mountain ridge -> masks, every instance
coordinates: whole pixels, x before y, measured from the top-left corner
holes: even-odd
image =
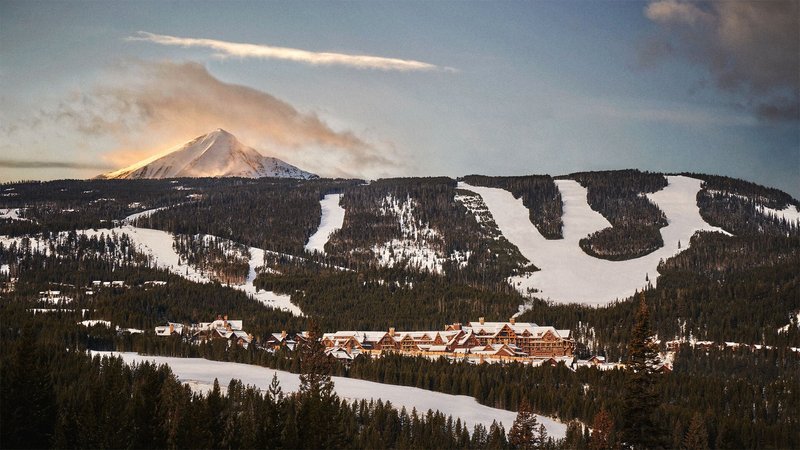
[[[235,136],[221,128],[197,137],[179,146],[121,169],[100,175],[96,178],[105,179],[154,179],[188,177],[234,177],[257,178],[269,177],[278,178],[312,179],[318,176],[276,158],[263,155],[256,150],[241,143]]]

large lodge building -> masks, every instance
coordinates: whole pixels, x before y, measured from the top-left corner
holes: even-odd
[[[575,344],[570,335],[570,330],[558,330],[551,326],[539,326],[533,323],[517,323],[513,318],[506,322],[486,322],[483,317],[477,322],[470,322],[463,326],[458,323],[446,326],[442,331],[417,331],[399,332],[392,328],[387,331],[341,331],[323,334],[322,341],[329,353],[336,355],[380,354],[384,351],[434,356],[438,355],[485,359],[517,360],[547,359],[573,356]]]

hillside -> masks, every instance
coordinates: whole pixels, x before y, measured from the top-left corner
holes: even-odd
[[[152,329],[167,322],[197,323],[223,313],[242,318],[257,342],[283,330],[304,331],[312,318],[324,330],[442,329],[444,325],[485,317],[489,320],[517,319],[571,330],[579,359],[599,354],[613,362],[626,360],[638,293],[644,291],[658,345],[674,371],[664,377],[659,416],[666,428],[684,432],[694,411],[708,410],[708,433],[718,447],[795,446],[796,411],[800,401],[796,391],[800,333],[795,321],[800,306],[800,232],[796,200],[779,191],[739,180],[696,174],[675,175],[622,171],[523,177],[408,178],[376,180],[210,178],[62,181],[0,185],[0,292],[4,342],[14,343],[7,360],[31,373],[56,380],[58,392],[76,392],[63,374],[114,363],[87,362],[85,353],[62,353],[35,363],[23,349],[32,344],[40,355],[63,352],[64,342],[77,349],[127,351],[263,365],[293,373],[301,369],[296,355],[195,344],[153,336]],[[363,385],[353,378],[471,396],[487,407],[515,410],[525,397],[538,413],[558,418],[558,435],[575,440],[575,419],[588,425],[601,407],[619,415],[623,371],[565,367],[483,364],[396,356],[333,365],[344,393]],[[190,371],[176,362],[175,373],[207,389],[217,364],[201,363]],[[470,400],[462,415],[485,410]],[[752,408],[747,418],[726,413]],[[714,345],[702,351],[695,345],[705,340]],[[87,435],[87,445],[106,441]],[[401,390],[380,386],[387,396]],[[669,352],[666,342],[684,343]]]

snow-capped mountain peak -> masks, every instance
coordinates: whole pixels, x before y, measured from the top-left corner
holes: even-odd
[[[132,179],[154,178],[201,177],[240,177],[255,178],[268,177],[310,179],[318,177],[274,157],[264,156],[256,150],[243,144],[233,134],[219,128],[209,133],[198,137],[182,145],[150,158],[116,171],[101,175],[100,178]]]

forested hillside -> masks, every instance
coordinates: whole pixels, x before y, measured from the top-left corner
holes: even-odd
[[[612,260],[626,260],[642,256],[652,252],[664,245],[659,229],[667,225],[667,219],[664,212],[642,194],[655,192],[667,186],[667,181],[664,175],[634,170],[574,173],[568,176],[577,181],[587,189],[587,200],[593,210],[600,212],[613,226],[599,231],[580,241],[581,248],[592,256]]]
[[[303,399],[289,396],[279,408],[259,393],[236,386],[226,395],[199,396],[186,391],[167,370],[154,367],[127,368],[114,361],[90,360],[83,349],[134,351],[165,355],[205,357],[301,371],[300,354],[257,350],[272,332],[307,330],[311,318],[324,330],[440,329],[454,322],[508,320],[523,304],[529,309],[516,319],[572,330],[580,359],[599,354],[614,362],[630,360],[638,297],[623,299],[602,307],[554,303],[524,297],[507,282],[510,276],[527,272],[541,274],[502,234],[479,195],[457,188],[457,181],[446,177],[378,180],[282,180],[200,179],[124,181],[104,180],[6,184],[1,187],[0,209],[20,209],[0,220],[0,322],[4,324],[2,429],[42,430],[30,443],[35,446],[114,446],[121,441],[160,446],[185,444],[188,431],[201,433],[197,445],[243,447],[262,442],[268,420],[249,414],[257,404],[283,417],[281,440],[265,446],[300,445],[294,434]],[[702,429],[711,448],[798,447],[799,405],[800,330],[794,318],[800,310],[800,244],[798,224],[768,214],[798,203],[781,191],[722,177],[691,175],[705,181],[696,199],[704,220],[733,234],[698,232],[672,257],[662,260],[644,291],[653,336],[663,353],[670,339],[686,341],[673,356],[671,373],[660,374],[657,417],[666,443],[677,446],[691,429]],[[620,370],[601,371],[589,367],[492,365],[393,356],[332,365],[333,374],[472,396],[487,405],[514,410],[526,399],[536,412],[591,425],[602,410],[618,422],[626,413],[620,397],[629,375]],[[665,176],[635,171],[570,174],[588,190],[588,203],[614,225],[586,238],[583,251],[607,259],[630,259],[654,246],[665,219],[662,211],[642,195],[662,188]],[[506,432],[449,427],[446,417],[418,417],[380,405],[339,404],[331,406],[341,420],[342,436],[364,447],[440,446],[508,448]],[[555,239],[562,230],[558,177],[469,177],[467,183],[506,188],[524,202],[537,229]],[[196,323],[224,315],[243,320],[256,345],[246,349],[157,337],[152,329],[167,322]],[[158,254],[143,251],[126,231],[139,228],[113,228],[129,214],[164,207],[134,224],[174,232],[163,244],[181,258],[177,268],[157,264]],[[321,223],[320,200],[328,193],[343,193],[344,226],[330,237],[323,254],[308,254],[303,246]],[[289,295],[305,317],[277,310],[230,286],[257,272],[255,287]],[[585,449],[590,433],[574,422],[562,446]],[[125,423],[150,428],[142,437],[111,419],[91,419],[113,409]],[[693,347],[689,343],[702,340],[743,344],[735,349]],[[214,436],[172,426],[188,419],[205,430],[220,430]],[[189,267],[200,269],[216,281],[201,283],[188,280]],[[102,393],[111,388],[130,394],[128,403]],[[180,404],[180,420],[163,414],[166,405]],[[3,447],[16,447],[20,435],[3,433]],[[209,401],[228,414],[212,423]],[[111,327],[77,325],[82,320],[109,320]],[[6,379],[30,392],[24,403]],[[256,260],[250,261],[249,246],[268,250]],[[75,230],[109,228],[88,237]],[[32,419],[25,423],[5,411],[17,411]],[[226,427],[243,427],[238,435],[225,434]],[[154,421],[142,425],[148,412]],[[414,441],[422,429],[427,438]]]

